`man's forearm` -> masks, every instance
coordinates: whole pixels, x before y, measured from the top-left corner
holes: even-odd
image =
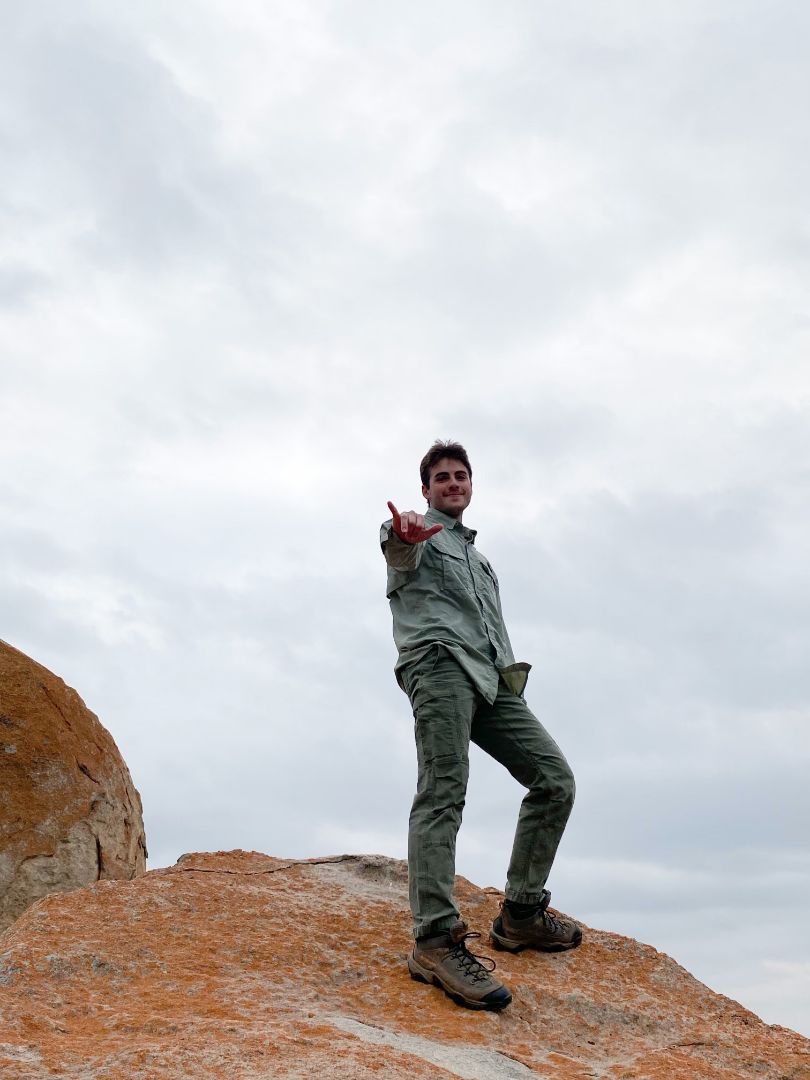
[[[417,569],[421,561],[423,544],[419,543],[411,544],[401,539],[393,530],[392,525],[382,527],[380,540],[384,556],[388,565],[397,570],[404,571],[411,571]]]

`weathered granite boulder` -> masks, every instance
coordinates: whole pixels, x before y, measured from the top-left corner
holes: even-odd
[[[130,879],[145,871],[146,851],[141,802],[122,757],[110,735],[73,689],[52,673],[6,643],[0,641],[0,932],[11,924],[30,904],[49,893],[70,891],[101,879]]]
[[[343,1080],[452,1080],[505,1080],[610,1078],[616,1080],[806,1080],[810,1075],[810,1041],[787,1029],[767,1025],[735,1002],[717,995],[656,949],[610,933],[587,929],[582,947],[567,954],[497,953],[498,971],[514,992],[514,1002],[500,1014],[462,1010],[435,988],[411,981],[404,962],[410,943],[405,864],[378,856],[341,856],[303,861],[274,859],[254,852],[186,855],[171,869],[157,870],[129,882],[102,881],[72,894],[48,897],[30,908],[0,940],[0,1074],[4,1080],[45,1080],[49,1078],[156,1080],[254,1080],[333,1077]],[[458,878],[457,895],[473,928],[486,933],[501,895]]]

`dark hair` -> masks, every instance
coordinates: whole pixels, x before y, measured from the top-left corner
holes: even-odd
[[[472,479],[472,470],[466,450],[460,443],[451,440],[443,441],[437,439],[424,456],[420,464],[420,474],[423,485],[429,487],[431,470],[442,458],[448,458],[460,461],[466,467],[468,474]]]

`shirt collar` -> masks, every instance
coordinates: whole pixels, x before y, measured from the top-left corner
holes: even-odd
[[[429,507],[425,515],[426,522],[430,524],[441,524],[447,529],[458,529],[461,533],[465,540],[473,544],[477,535],[477,530],[470,529],[457,519],[433,508]]]

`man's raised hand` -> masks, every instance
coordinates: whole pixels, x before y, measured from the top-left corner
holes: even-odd
[[[408,511],[400,514],[392,502],[388,501],[387,505],[392,514],[394,531],[405,543],[416,544],[425,540],[442,530],[444,526],[440,523],[426,528],[424,516],[413,511]]]

